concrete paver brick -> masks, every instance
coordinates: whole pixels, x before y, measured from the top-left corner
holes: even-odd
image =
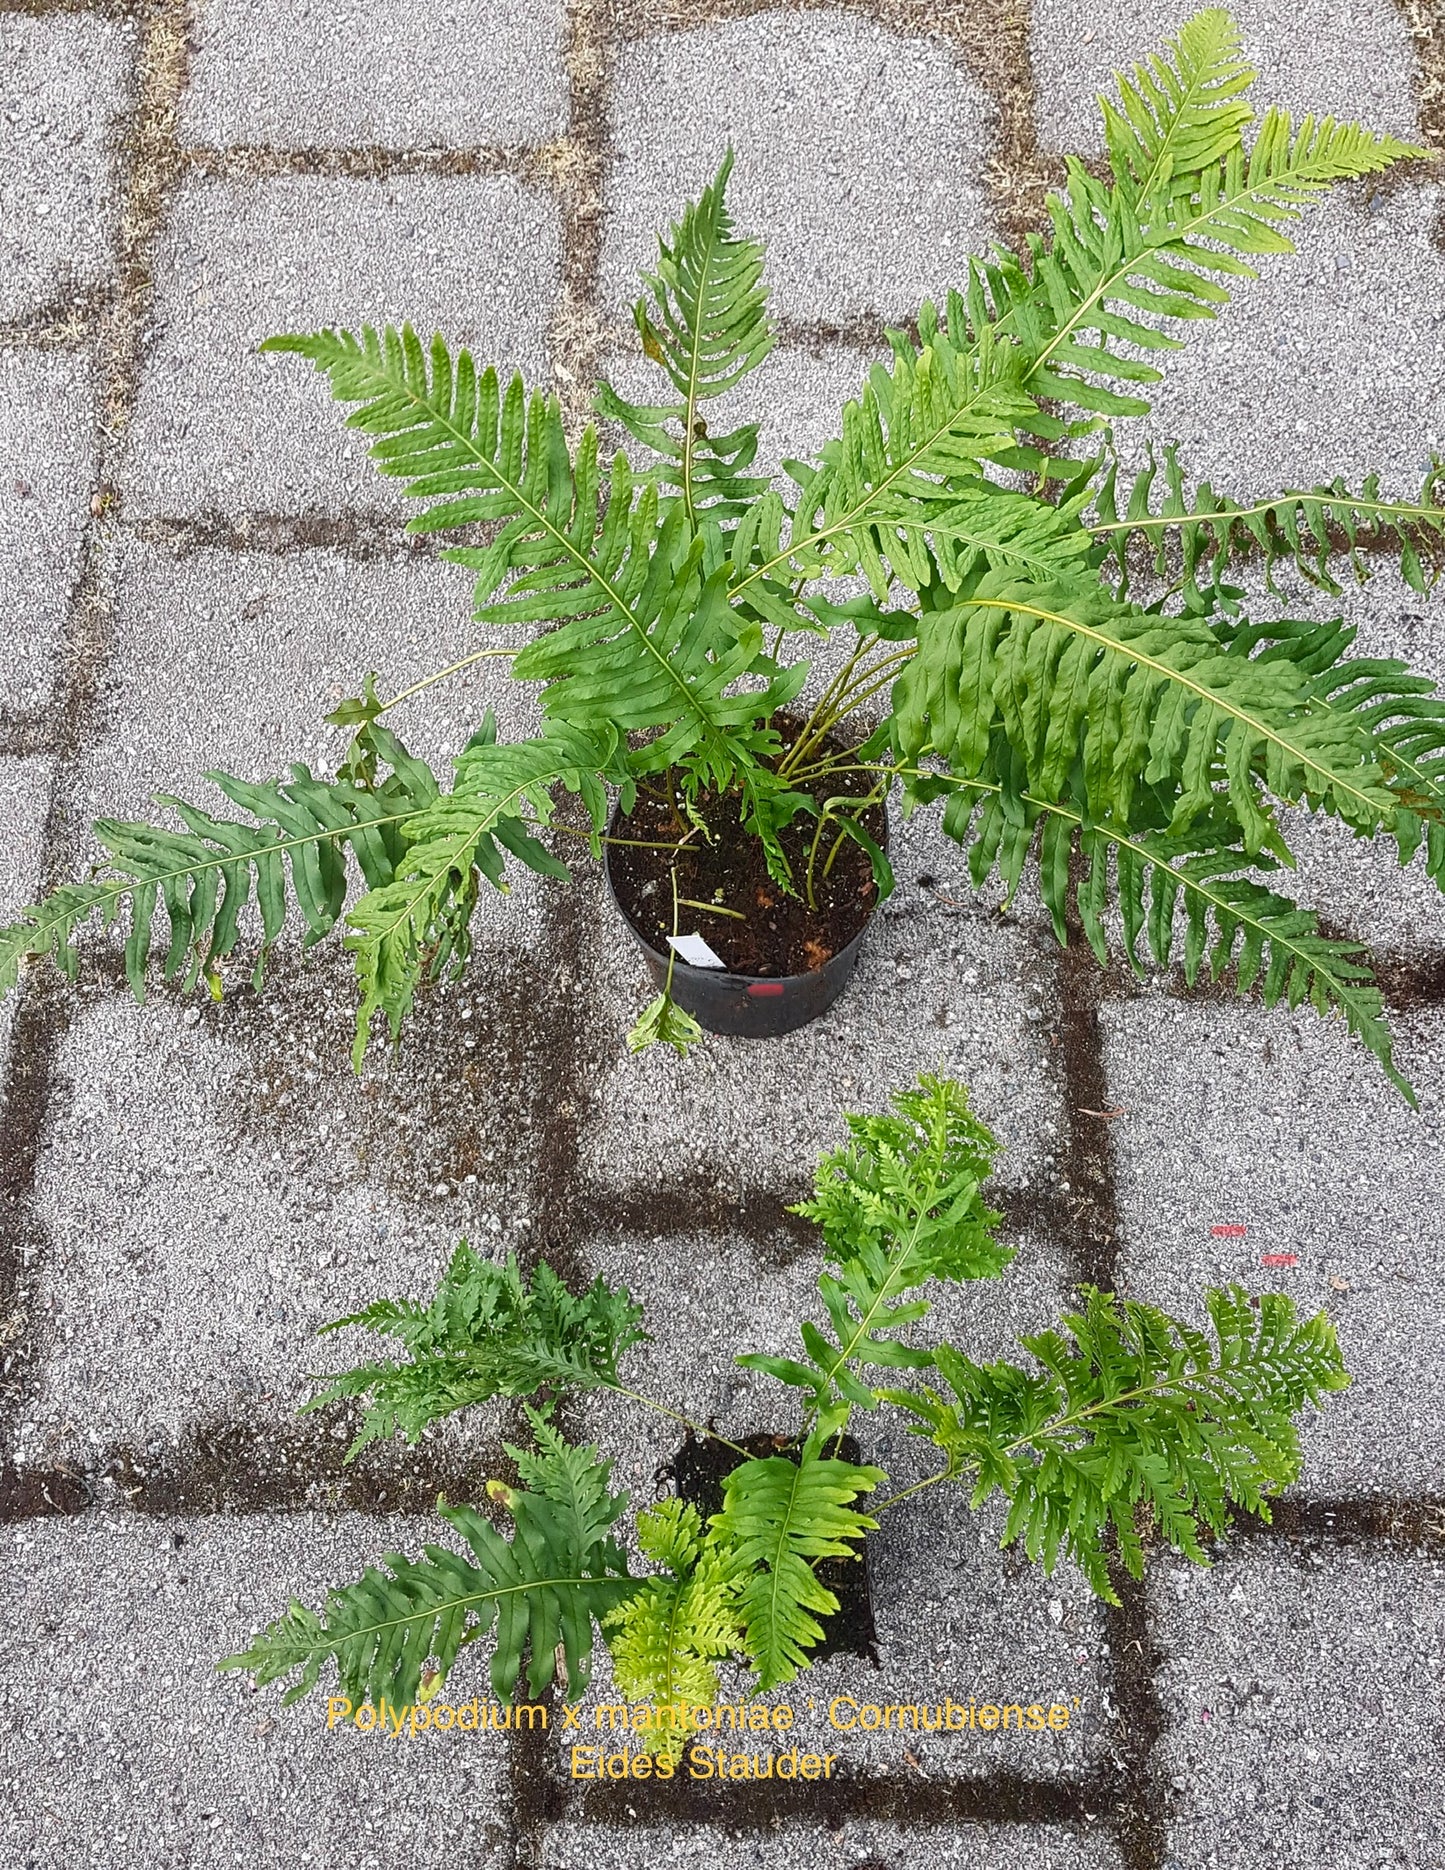
[[[718,1827],[689,1826],[689,1838],[700,1861],[729,1870],[745,1865],[780,1870],[804,1860],[821,1866],[856,1862],[884,1864],[907,1863],[920,1851],[920,1833],[868,1820],[850,1822],[837,1828],[822,1819],[755,1842]],[[1022,1825],[990,1826],[971,1823],[964,1829],[926,1833],[929,1860],[942,1864],[965,1863],[973,1870],[1006,1870],[1023,1856],[1039,1870],[1116,1870],[1122,1861],[1112,1840],[1104,1835],[1077,1836],[1067,1831]],[[635,1830],[596,1825],[562,1824],[547,1834],[543,1862],[547,1870],[630,1870],[637,1858],[638,1838]]]
[[[346,696],[359,695],[367,672],[376,672],[383,700],[479,648],[515,643],[517,634],[472,623],[472,581],[464,568],[418,556],[361,560],[326,550],[304,549],[283,556],[205,548],[176,556],[162,546],[126,540],[113,555],[113,647],[106,674],[106,735],[91,748],[74,794],[88,813],[122,817],[146,810],[152,793],[173,790],[218,807],[225,803],[203,777],[213,767],[257,779],[283,777],[294,760],[328,776],[347,750],[348,730],[326,725],[323,718]],[[504,738],[538,732],[535,690],[510,679],[506,658],[488,658],[424,690],[385,716],[385,723],[447,783],[452,760],[492,707]]]
[[[290,148],[472,146],[544,141],[567,126],[568,78],[563,55],[564,9],[558,0],[522,0],[503,9],[475,0],[441,9],[422,0],[349,0],[323,9],[293,0],[213,0],[202,10],[181,127],[187,141],[213,145],[266,145]]]
[[[517,367],[535,384],[545,369],[544,336],[557,282],[559,227],[556,207],[543,193],[503,176],[464,178],[397,177],[382,181],[291,176],[263,183],[195,180],[179,196],[160,264],[159,332],[146,369],[130,443],[128,495],[140,512],[401,510],[407,503],[368,463],[361,437],[346,432],[325,382],[299,357],[255,355],[258,344],[272,333],[410,320],[426,340],[437,330],[507,372]]]
[[[1122,1220],[1121,1274],[1129,1294],[1199,1318],[1196,1295],[1209,1285],[1243,1284],[1250,1292],[1287,1291],[1305,1316],[1326,1307],[1334,1318],[1353,1384],[1305,1424],[1303,1486],[1311,1494],[1438,1493],[1445,1482],[1445,1419],[1434,1379],[1445,1321],[1439,1297],[1445,1265],[1438,1221],[1438,1193],[1445,1156],[1445,1022],[1436,1010],[1395,1016],[1400,1066],[1419,1091],[1421,1109],[1413,1113],[1360,1045],[1310,1012],[1264,1014],[1256,1007],[1174,1002],[1157,992],[1103,1009],[1110,1092],[1126,1113],[1111,1126]],[[1297,1266],[1263,1267],[1262,1255],[1296,1254]],[[1220,1227],[1246,1226],[1245,1236],[1214,1235]]]
[[[1165,1661],[1161,1683],[1167,1718],[1159,1766],[1172,1787],[1169,1845],[1178,1863],[1218,1865],[1218,1870],[1313,1870],[1324,1864],[1412,1867],[1436,1863],[1445,1855],[1445,1811],[1438,1792],[1443,1728],[1438,1685],[1445,1656],[1445,1566],[1436,1558],[1326,1547],[1294,1553],[1243,1549],[1207,1572],[1176,1562],[1158,1574],[1154,1594]]]
[[[312,1514],[188,1519],[108,1514],[8,1529],[4,1593],[8,1663],[0,1684],[0,1805],[11,1862],[57,1861],[219,1869],[236,1861],[382,1863],[464,1849],[468,1863],[501,1865],[505,1832],[497,1814],[506,1773],[503,1735],[450,1733],[391,1739],[342,1729],[327,1733],[324,1691],[287,1711],[274,1688],[257,1697],[244,1676],[214,1672],[217,1659],[240,1648],[294,1596],[319,1606],[328,1582],[348,1582],[387,1548],[416,1550],[434,1523]],[[467,1692],[487,1698],[484,1671],[472,1668]]]
[[[304,1376],[376,1354],[376,1341],[357,1332],[316,1344],[314,1328],[379,1296],[431,1293],[450,1249],[465,1235],[485,1250],[522,1245],[531,1150],[517,1140],[517,1088],[457,1040],[476,1016],[491,1058],[490,1006],[480,995],[446,996],[439,1051],[424,1011],[405,1053],[375,1059],[359,1082],[346,1067],[354,994],[337,965],[314,964],[300,981],[281,964],[259,1003],[246,991],[222,1008],[191,1012],[159,990],[139,1009],[120,991],[93,990],[64,1044],[67,1093],[52,1106],[36,1169],[35,1206],[53,1241],[53,1258],[39,1277],[42,1331],[49,1348],[33,1409],[20,1432],[28,1458],[93,1460],[110,1443],[178,1442],[191,1430],[233,1417],[268,1433],[290,1427],[293,1410],[312,1393]],[[503,973],[518,957],[483,951],[476,966]]]
[[[905,38],[845,13],[770,13],[631,44],[618,57],[612,129],[616,158],[606,197],[609,216],[604,263],[604,291],[614,305],[631,302],[637,270],[655,258],[655,238],[709,179],[730,140],[739,158],[728,196],[736,224],[769,241],[769,272],[779,309],[794,317],[846,318],[869,311],[908,317],[923,298],[963,279],[967,253],[985,248],[990,234],[978,174],[989,145],[991,107],[944,47]]]
[[[1353,119],[1411,141],[1420,137],[1414,97],[1414,58],[1402,13],[1387,0],[1232,0],[1228,9],[1239,27],[1245,56],[1261,75],[1252,92],[1256,114],[1275,103],[1301,114]],[[1034,0],[1032,48],[1038,91],[1038,131],[1041,143],[1052,150],[1103,150],[1104,138],[1096,97],[1101,90],[1113,93],[1112,74],[1158,51],[1199,8],[1194,0],[1149,0],[1149,4],[1100,10],[1083,0]]]
[[[79,571],[79,546],[87,515],[95,455],[90,374],[84,362],[55,354],[0,353],[0,396],[11,424],[0,486],[0,713],[39,714],[50,699],[72,591]]]
[[[1296,234],[1297,253],[1264,260],[1258,281],[1231,281],[1232,302],[1216,321],[1193,326],[1185,350],[1163,358],[1164,381],[1146,389],[1152,413],[1116,424],[1119,443],[1137,463],[1147,434],[1158,444],[1176,440],[1188,483],[1206,480],[1223,496],[1261,497],[1288,487],[1312,487],[1341,475],[1354,491],[1370,471],[1379,471],[1384,492],[1412,498],[1445,440],[1445,264],[1433,237],[1441,191],[1425,187],[1393,194],[1337,195],[1307,213]]]
[[[132,26],[78,13],[33,19],[13,12],[0,19],[0,320],[20,320],[74,293],[106,286],[113,277],[118,211],[120,118],[131,96],[129,62],[135,34]]]

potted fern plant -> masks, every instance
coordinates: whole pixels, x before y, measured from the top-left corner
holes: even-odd
[[[1011,1259],[982,1191],[997,1145],[956,1083],[926,1076],[884,1115],[848,1115],[848,1143],[819,1159],[813,1198],[797,1209],[821,1228],[824,1267],[817,1285],[826,1322],[803,1322],[798,1356],[743,1354],[737,1362],[778,1379],[798,1404],[794,1426],[759,1453],[690,1422],[689,1431],[731,1452],[721,1511],[708,1517],[675,1496],[636,1514],[637,1543],[650,1568],[633,1574],[617,1531],[627,1506],[595,1445],[570,1446],[550,1417],[564,1395],[604,1391],[679,1423],[687,1414],[623,1380],[622,1360],[644,1337],[641,1307],[601,1279],[575,1293],[543,1261],[530,1278],[459,1246],[431,1303],[380,1301],[326,1329],[359,1324],[399,1340],[400,1353],[328,1378],[309,1408],[362,1398],[364,1416],[350,1456],[380,1436],[416,1438],[434,1421],[496,1396],[523,1397],[536,1446],[510,1449],[519,1479],[487,1483],[488,1504],[438,1505],[466,1549],[431,1543],[417,1560],[391,1554],[356,1582],[331,1590],[321,1615],[296,1602],[221,1668],[251,1671],[259,1685],[289,1678],[288,1702],[331,1680],[348,1717],[389,1706],[398,1721],[444,1689],[464,1647],[489,1640],[491,1691],[508,1704],[523,1672],[533,1700],[556,1680],[570,1703],[586,1690],[597,1632],[611,1651],[614,1683],[634,1706],[626,1728],[642,1747],[675,1761],[719,1698],[719,1664],[740,1661],[758,1695],[787,1684],[809,1665],[839,1600],[818,1575],[823,1562],[856,1560],[864,1537],[905,1500],[963,1488],[973,1509],[999,1494],[1009,1503],[1003,1535],[1050,1571],[1067,1556],[1101,1597],[1116,1603],[1118,1570],[1141,1578],[1147,1542],[1163,1541],[1201,1563],[1237,1508],[1268,1517],[1269,1499],[1301,1471],[1295,1415],[1348,1383],[1328,1316],[1299,1320],[1288,1297],[1209,1291],[1207,1334],[1146,1305],[1088,1288],[1061,1327],[1021,1340],[1029,1361],[977,1363],[946,1343],[923,1341],[931,1285],[1000,1277]],[[840,1452],[851,1421],[895,1409],[934,1454],[930,1472],[888,1493],[884,1471]]]
[[[1039,236],[970,263],[967,279],[897,333],[818,456],[775,481],[756,472],[757,423],[711,432],[707,410],[746,382],[773,345],[760,244],[735,230],[724,200],[732,155],[667,236],[634,314],[643,353],[659,371],[659,401],[642,406],[603,384],[595,407],[626,442],[605,461],[596,427],[572,437],[557,401],[407,328],[275,337],[267,347],[310,358],[371,443],[375,464],[420,504],[411,530],[452,537],[446,554],[475,575],[478,622],[517,630],[514,649],[459,647],[448,667],[385,699],[373,678],[330,719],[354,735],[335,776],[261,783],[212,774],[239,817],[172,800],[184,829],[101,821],[107,868],[59,890],[0,932],[0,989],[44,954],[73,970],[80,925],[128,915],[127,972],[139,992],[160,902],[170,919],[165,974],[220,983],[254,901],[263,959],[293,905],[313,942],[340,927],[359,974],[358,1063],[378,1012],[395,1035],[422,982],[465,964],[479,889],[504,883],[509,862],[561,877],[569,838],[609,852],[612,885],[663,983],[631,1039],[685,1047],[699,1035],[692,1011],[754,1031],[816,1013],[846,974],[863,923],[890,886],[884,807],[937,803],[979,886],[995,872],[1010,895],[1031,865],[1061,940],[1071,907],[1101,963],[1119,940],[1129,961],[1232,973],[1240,989],[1340,1013],[1402,1088],[1369,959],[1273,887],[1290,855],[1279,808],[1301,806],[1393,843],[1445,883],[1445,701],[1401,662],[1352,656],[1353,631],[1331,624],[1250,622],[1228,574],[1245,554],[1270,570],[1284,559],[1331,591],[1336,553],[1388,547],[1419,589],[1445,535],[1438,466],[1413,500],[1332,484],[1240,502],[1192,485],[1171,453],[1161,499],[1153,465],[1130,481],[1112,447],[1112,425],[1147,413],[1149,388],[1193,324],[1225,310],[1230,281],[1290,246],[1289,229],[1328,188],[1426,152],[1355,125],[1250,111],[1250,71],[1226,13],[1206,10],[1104,102],[1107,176],[1073,159]],[[483,720],[445,780],[411,756],[384,718],[418,690],[498,652],[540,692],[544,731],[509,745]],[[834,674],[802,702],[811,667],[792,645],[832,638]],[[1164,590],[1145,605],[1129,596],[1128,569],[1150,557]],[[742,991],[707,993],[709,959]],[[839,602],[840,577],[867,588]]]

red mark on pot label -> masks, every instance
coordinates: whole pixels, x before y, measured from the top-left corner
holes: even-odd
[[[763,981],[750,984],[746,990],[748,995],[754,997],[773,997],[780,996],[786,991],[782,982]]]
[[[1216,1224],[1211,1227],[1211,1236],[1216,1237],[1241,1238],[1247,1236],[1247,1225],[1230,1223],[1228,1224]]]
[[[1266,1253],[1261,1256],[1260,1266],[1275,1268],[1292,1267],[1298,1264],[1298,1257],[1295,1253],[1285,1252],[1283,1253]]]

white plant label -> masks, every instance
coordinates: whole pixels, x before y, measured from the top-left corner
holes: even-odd
[[[699,933],[667,937],[670,945],[680,959],[691,966],[726,970],[726,964],[714,951]]]

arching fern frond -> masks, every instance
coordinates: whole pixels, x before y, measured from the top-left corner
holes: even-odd
[[[1107,111],[1112,181],[1096,179],[1077,158],[1066,158],[1066,188],[1048,197],[1049,237],[1030,236],[1022,259],[1004,250],[972,263],[967,308],[975,332],[1014,339],[1026,354],[1020,385],[1033,398],[1052,398],[1099,418],[1148,413],[1149,403],[1139,390],[1160,380],[1160,372],[1141,355],[1172,351],[1182,343],[1166,326],[1216,317],[1230,299],[1224,279],[1255,276],[1254,258],[1293,251],[1288,229],[1333,185],[1428,152],[1353,125],[1269,109],[1248,152],[1243,146],[1237,42],[1227,17],[1216,11],[1192,21],[1155,67],[1155,82],[1126,84],[1124,112]],[[1073,420],[1043,412],[1030,426],[1052,443],[1083,432]],[[1061,464],[1025,445],[1006,457],[1011,464],[1060,473]],[[1172,66],[1175,76],[1166,84],[1158,76]]]
[[[331,1590],[321,1615],[294,1601],[285,1615],[256,1635],[247,1651],[227,1658],[218,1667],[249,1671],[260,1686],[297,1674],[283,1698],[288,1704],[314,1689],[329,1664],[335,1665],[340,1693],[356,1704],[385,1700],[398,1712],[415,1704],[429,1660],[444,1682],[462,1648],[496,1631],[489,1678],[498,1700],[511,1700],[528,1649],[527,1683],[534,1700],[559,1676],[568,1701],[584,1693],[589,1677],[594,1624],[634,1588],[612,1529],[628,1498],[607,1492],[610,1463],[597,1460],[595,1447],[573,1450],[548,1444],[530,1466],[534,1491],[491,1485],[492,1496],[512,1517],[514,1532],[509,1542],[476,1510],[439,1501],[439,1510],[466,1542],[471,1557],[432,1543],[417,1560],[392,1552],[354,1583]],[[589,1468],[594,1485],[581,1486],[570,1462],[575,1455]]]
[[[1401,862],[1408,863],[1424,843],[1427,873],[1445,890],[1445,697],[1430,679],[1415,675],[1397,658],[1348,656],[1358,631],[1337,618],[1331,621],[1283,620],[1259,624],[1216,620],[1215,633],[1231,653],[1253,656],[1256,661],[1286,661],[1305,677],[1312,707],[1352,722],[1371,737],[1374,757],[1396,806],[1387,826],[1395,835]]]
[[[1147,613],[1117,601],[1095,583],[1032,586],[991,572],[949,610],[920,612],[918,647],[893,690],[897,741],[908,758],[935,751],[964,779],[981,774],[997,731],[1007,740],[1018,769],[1018,788],[1045,800],[1062,799],[1080,765],[1089,816],[1128,825],[1136,787],[1166,783],[1176,792],[1170,829],[1178,835],[1210,807],[1221,782],[1250,852],[1261,849],[1271,830],[1259,787],[1282,799],[1332,811],[1357,828],[1372,829],[1389,818],[1395,805],[1360,724],[1311,706],[1307,687],[1287,665],[1227,655],[1204,620]]]
[[[357,1019],[354,1059],[358,1071],[369,1039],[372,1013],[383,1011],[394,1040],[422,981],[460,968],[470,953],[470,923],[480,877],[505,892],[505,860],[508,855],[537,873],[566,880],[571,873],[532,833],[553,821],[553,785],[582,796],[597,836],[607,816],[603,777],[627,778],[617,765],[618,733],[608,724],[592,735],[557,721],[541,738],[499,746],[491,713],[458,758],[453,791],[435,796],[403,826],[408,845],[389,878],[360,899],[349,913],[345,946],[353,954],[363,996]]]
[[[78,969],[76,941],[80,928],[96,915],[104,926],[126,919],[125,967],[133,992],[141,999],[157,907],[166,910],[171,938],[164,965],[165,979],[183,975],[188,987],[235,951],[242,937],[242,912],[254,902],[263,938],[252,978],[259,984],[268,952],[282,931],[289,906],[300,912],[308,948],[332,932],[359,877],[373,891],[389,886],[405,856],[404,825],[439,795],[435,776],[387,730],[373,724],[364,730],[370,758],[379,758],[392,768],[376,785],[321,781],[304,765],[294,765],[287,781],[258,783],[216,771],[207,776],[252,822],[224,819],[174,796],[159,796],[181,819],[185,830],[102,818],[93,828],[108,857],[93,880],[63,886],[0,932],[0,991],[15,984],[23,961],[49,955],[70,979]]]
[[[727,785],[755,761],[750,725],[795,694],[807,671],[783,679],[762,654],[762,629],[735,616],[722,593],[726,573],[703,570],[703,547],[677,501],[660,511],[656,487],[636,484],[624,454],[613,457],[605,497],[594,429],[585,431],[573,462],[556,399],[538,392],[528,400],[519,376],[502,393],[495,370],[478,371],[467,350],[453,358],[439,336],[427,351],[410,327],[353,335],[331,331],[270,339],[264,349],[298,351],[328,375],[335,399],[358,404],[348,424],[376,436],[371,455],[382,473],[404,480],[408,495],[431,503],[408,530],[427,533],[484,523],[496,529],[486,547],[451,547],[446,555],[476,571],[479,621],[517,625],[557,625],[518,651],[513,675],[543,681],[543,712],[582,731],[661,732],[648,751],[659,766],[691,763],[708,783]],[[728,693],[743,676],[765,675],[765,686],[741,695]]]
[[[1246,560],[1263,565],[1267,588],[1274,592],[1273,572],[1281,563],[1292,563],[1309,582],[1337,595],[1341,588],[1330,567],[1343,555],[1361,583],[1371,574],[1370,558],[1389,554],[1412,589],[1423,593],[1439,574],[1445,555],[1445,465],[1434,461],[1415,500],[1381,498],[1377,475],[1368,476],[1355,494],[1340,480],[1310,489],[1292,489],[1255,501],[1226,500],[1206,483],[1189,492],[1175,445],[1169,444],[1161,464],[1150,445],[1144,465],[1126,486],[1117,457],[1109,451],[1092,493],[1093,516],[1084,523],[1118,572],[1121,596],[1128,588],[1131,549],[1142,555],[1156,578],[1166,579],[1195,601],[1217,596],[1226,571]]]
[[[1164,968],[1177,958],[1191,988],[1206,963],[1214,981],[1231,972],[1240,994],[1257,992],[1265,1006],[1309,1004],[1323,1017],[1339,1013],[1412,1106],[1416,1095],[1395,1064],[1383,999],[1364,946],[1320,932],[1317,917],[1260,881],[1258,871],[1275,872],[1278,859],[1268,851],[1245,852],[1240,828],[1221,799],[1181,837],[1163,829],[1169,803],[1142,797],[1135,815],[1146,823],[1136,829],[1091,819],[1078,802],[1045,801],[989,778],[961,788],[930,773],[909,782],[920,799],[951,792],[944,812],[943,829],[969,848],[969,873],[980,888],[996,867],[1013,895],[1030,851],[1037,846],[1040,891],[1060,941],[1065,940],[1074,857],[1079,858],[1076,906],[1083,931],[1101,965],[1110,960],[1109,906],[1117,904],[1127,960],[1142,977],[1147,959]],[[1272,850],[1289,855],[1277,833],[1271,833]]]
[[[320,1328],[323,1334],[357,1326],[400,1339],[408,1358],[368,1363],[315,1381],[326,1386],[303,1407],[311,1411],[341,1399],[364,1398],[363,1426],[346,1457],[348,1461],[370,1442],[401,1432],[413,1444],[431,1422],[496,1396],[529,1396],[544,1388],[575,1390],[617,1386],[620,1357],[648,1336],[641,1328],[642,1311],[625,1288],[611,1288],[600,1278],[577,1294],[543,1261],[528,1281],[511,1255],[504,1266],[479,1258],[464,1240],[459,1244],[429,1305],[383,1299]]]
[[[825,445],[818,467],[801,481],[789,545],[748,569],[738,589],[764,581],[780,565],[810,577],[864,571],[880,601],[894,578],[917,591],[932,583],[939,550],[928,528],[947,508],[946,493],[975,488],[983,461],[1064,476],[1079,466],[1041,453],[1019,431],[1059,443],[1097,426],[1097,419],[1148,412],[1142,390],[1162,377],[1147,357],[1180,348],[1169,327],[1213,317],[1230,301],[1225,279],[1254,276],[1253,258],[1293,250],[1287,230],[1331,185],[1425,152],[1356,126],[1268,112],[1248,153],[1241,136],[1251,114],[1241,98],[1250,78],[1228,17],[1215,9],[1190,23],[1161,58],[1124,79],[1120,107],[1105,112],[1114,177],[1106,182],[1069,157],[1066,188],[1048,197],[1049,234],[1030,237],[1023,257],[1004,250],[971,262],[967,295],[949,295],[946,321],[929,305],[920,312],[918,341],[890,332],[893,362],[875,368],[860,401],[847,406],[841,439]],[[1040,406],[1046,399],[1085,412],[1085,422]],[[1009,562],[990,538],[980,546],[993,565]],[[995,527],[1006,517],[1000,507],[986,516]]]
[[[637,1514],[638,1541],[646,1557],[666,1568],[666,1574],[650,1577],[604,1619],[616,1683],[629,1700],[652,1704],[644,1727],[634,1715],[633,1728],[645,1749],[678,1758],[688,1735],[696,1731],[695,1708],[715,1706],[720,1694],[716,1663],[740,1645],[739,1568],[735,1552],[706,1536],[695,1507],[673,1497]]]
[[[935,575],[923,541],[930,521],[958,508],[960,526],[972,515],[960,486],[980,500],[981,464],[1010,450],[1016,426],[1034,419],[1034,404],[1019,388],[1020,361],[1011,347],[985,341],[976,345],[941,325],[929,306],[920,313],[921,349],[894,332],[892,365],[873,367],[860,399],[845,406],[841,438],[825,445],[819,463],[801,481],[788,540],[734,581],[733,595],[753,597],[771,575],[811,578],[864,572],[881,603],[894,577],[917,589]],[[996,523],[1016,535],[1022,522],[1000,501]]]
[[[744,1573],[739,1595],[745,1647],[757,1673],[756,1691],[763,1693],[788,1681],[809,1664],[807,1653],[824,1634],[816,1617],[837,1611],[838,1598],[819,1581],[813,1566],[818,1558],[857,1558],[856,1543],[878,1523],[851,1505],[886,1478],[880,1469],[821,1457],[810,1441],[797,1462],[780,1456],[745,1461],[731,1472],[724,1483],[724,1509],[712,1522],[721,1544]]]
[[[714,178],[697,201],[687,204],[668,241],[660,236],[657,272],[643,275],[650,292],[635,303],[632,314],[647,358],[663,370],[677,393],[678,401],[656,406],[634,405],[604,383],[595,398],[598,412],[621,422],[632,436],[663,458],[656,478],[678,491],[690,521],[735,522],[767,487],[767,479],[749,474],[758,446],[758,423],[746,422],[727,435],[710,435],[703,414],[704,405],[736,387],[771,352],[776,338],[767,312],[762,243],[735,233],[724,197],[735,157],[729,147]]]
[[[949,1393],[889,1391],[885,1397],[915,1418],[915,1429],[945,1452],[952,1474],[971,1481],[975,1508],[999,1490],[1011,1504],[1002,1544],[1019,1541],[1051,1573],[1061,1553],[1075,1560],[1097,1595],[1117,1604],[1107,1565],[1105,1535],[1112,1529],[1120,1559],[1131,1577],[1142,1578],[1144,1552],[1136,1516],[1142,1509],[1172,1546],[1203,1564],[1202,1530],[1223,1534],[1231,1505],[1269,1518],[1269,1499],[1299,1475],[1300,1449],[1293,1414],[1348,1384],[1332,1325],[1324,1312],[1301,1323],[1289,1298],[1268,1294],[1255,1301],[1239,1287],[1206,1295],[1214,1339],[1155,1308],[1086,1287],[1084,1311],[1064,1317],[1065,1333],[1050,1331],[1019,1340],[1041,1369],[1001,1362],[980,1366],[946,1345],[935,1356]]]
[[[1238,145],[1253,113],[1244,97],[1257,75],[1243,57],[1236,25],[1225,10],[1211,7],[1192,16],[1169,44],[1168,56],[1152,55],[1126,73],[1115,73],[1119,104],[1100,96],[1110,161],[1116,178],[1128,181],[1141,200],[1171,191],[1176,176],[1190,176],[1223,159]]]

